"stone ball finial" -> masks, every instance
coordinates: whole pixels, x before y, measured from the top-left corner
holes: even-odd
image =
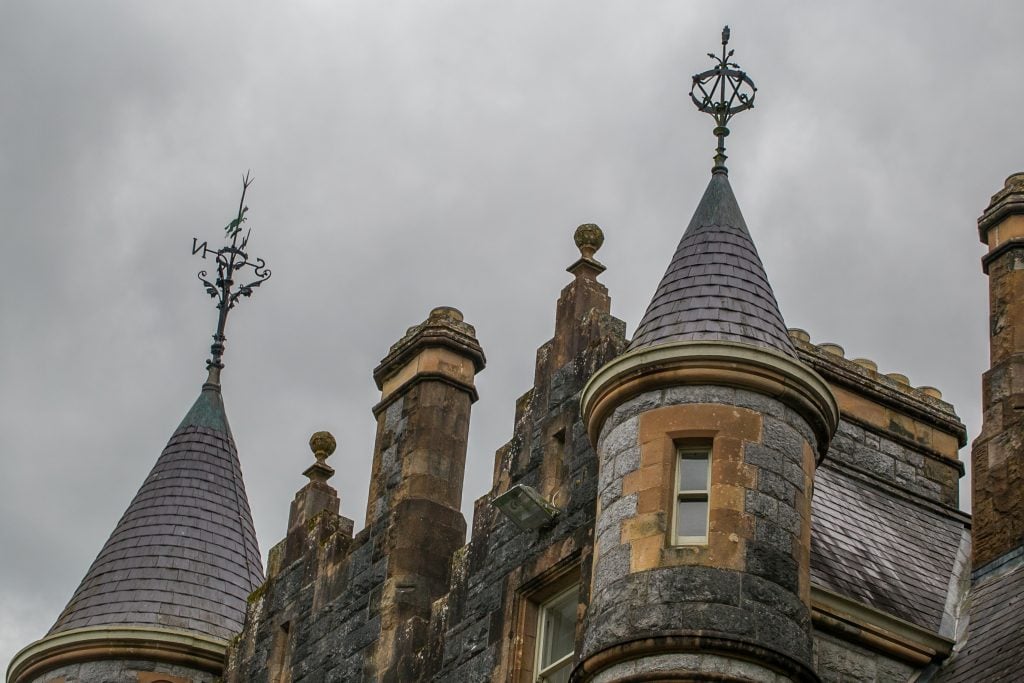
[[[431,311],[428,317],[433,319],[440,318],[448,318],[458,322],[464,322],[464,317],[461,311],[456,308],[448,306],[440,306],[431,310]]]
[[[1024,190],[1024,172],[1018,172],[1012,174],[1006,178],[1004,185],[1005,189],[1013,189]]]
[[[317,431],[311,437],[309,443],[310,448],[318,462],[323,462],[335,451],[337,444],[335,439],[331,433],[327,431]]]
[[[601,247],[604,241],[604,237],[603,232],[598,225],[589,223],[578,226],[574,234],[574,240],[583,257],[588,259],[592,259],[594,255]]]

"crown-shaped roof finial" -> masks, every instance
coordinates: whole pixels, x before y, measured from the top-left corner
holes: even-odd
[[[735,52],[727,48],[730,37],[730,28],[725,26],[722,32],[722,48],[721,57],[711,53],[707,55],[717,62],[713,68],[692,76],[691,99],[700,111],[708,113],[714,118],[716,124],[713,133],[719,139],[714,160],[713,173],[727,174],[724,138],[730,133],[727,124],[736,113],[752,108],[757,89],[750,77],[736,63],[729,61]]]

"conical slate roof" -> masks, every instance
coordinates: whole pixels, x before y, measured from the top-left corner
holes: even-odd
[[[725,173],[715,172],[712,177],[645,314],[629,346],[629,351],[675,341],[729,341],[770,348],[794,357],[796,354],[761,262]]]
[[[208,383],[174,434],[50,633],[95,625],[150,626],[178,629],[222,639],[229,639],[242,630],[248,595],[264,581],[260,557],[237,454],[218,385]]]

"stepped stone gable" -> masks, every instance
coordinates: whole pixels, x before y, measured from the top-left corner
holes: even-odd
[[[404,546],[399,554],[385,550],[395,539],[394,521],[388,515],[389,499],[371,493],[366,527],[352,538],[350,522],[329,508],[314,515],[271,552],[267,583],[252,596],[246,628],[230,652],[226,680],[240,682],[289,680],[360,681],[450,681],[529,680],[530,657],[521,633],[531,600],[553,579],[558,586],[579,584],[581,609],[585,609],[596,489],[596,459],[579,416],[579,395],[590,374],[625,348],[625,324],[609,315],[610,299],[596,277],[603,269],[591,250],[569,268],[577,279],[563,290],[556,312],[555,336],[537,351],[534,386],[517,402],[512,439],[496,452],[492,490],[476,502],[471,542],[452,553],[451,562],[430,562],[446,580],[444,592],[431,601],[425,591],[399,591],[394,600],[415,607],[401,614],[388,606],[389,574],[398,562],[420,564],[429,546]],[[378,443],[372,490],[409,488],[411,473],[402,466],[403,455],[391,448],[415,417],[409,414],[409,395],[399,395],[378,405]],[[516,484],[529,484],[561,509],[553,524],[535,531],[523,531],[492,507],[490,501]],[[389,650],[380,648],[389,628],[393,633]],[[416,517],[420,524],[435,526],[434,517]],[[399,342],[391,351],[401,354],[407,345]]]

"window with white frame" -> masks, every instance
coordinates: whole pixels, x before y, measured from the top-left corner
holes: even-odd
[[[708,534],[711,451],[710,447],[685,447],[679,449],[676,463],[675,492],[674,534],[676,544],[706,544]]]
[[[536,674],[534,680],[538,683],[567,683],[571,672],[575,641],[578,598],[578,584],[571,587],[541,604],[538,611],[536,661],[534,670]]]

